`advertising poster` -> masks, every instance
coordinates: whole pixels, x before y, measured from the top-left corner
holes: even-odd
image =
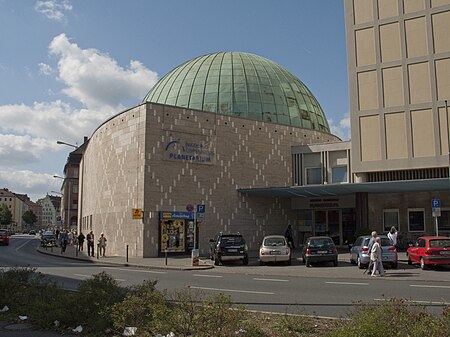
[[[167,248],[167,252],[185,252],[185,219],[163,219],[161,223],[161,250],[163,251]]]

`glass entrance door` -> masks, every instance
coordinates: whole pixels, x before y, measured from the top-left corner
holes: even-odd
[[[342,237],[341,210],[314,210],[314,235],[319,236],[329,236],[332,238],[336,245],[342,244]]]

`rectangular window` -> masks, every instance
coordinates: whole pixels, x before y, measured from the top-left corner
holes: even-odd
[[[397,209],[384,209],[383,212],[383,216],[384,232],[389,232],[392,226],[396,226],[395,227],[398,231],[400,230],[399,225],[399,210]]]
[[[306,184],[309,185],[317,184],[321,184],[323,183],[322,178],[322,173],[321,168],[306,168]]]
[[[409,232],[423,232],[425,229],[425,213],[424,209],[408,209],[408,228]]]
[[[347,166],[335,166],[337,167],[332,167],[332,183],[344,183],[348,182],[347,175]]]
[[[442,216],[438,217],[438,226],[439,234],[441,234],[441,232],[450,232],[450,209],[441,209],[441,215]]]

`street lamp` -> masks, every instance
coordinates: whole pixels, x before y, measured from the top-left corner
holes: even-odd
[[[75,147],[73,148],[77,149],[80,147],[69,143],[68,143],[61,141],[57,141],[56,143],[60,145],[66,145],[71,147]]]

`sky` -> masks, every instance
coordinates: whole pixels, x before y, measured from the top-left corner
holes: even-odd
[[[111,116],[141,103],[146,94],[158,80],[177,66],[200,55],[223,51],[233,51],[253,53],[274,61],[287,69],[301,80],[312,92],[321,104],[330,125],[332,133],[344,140],[350,139],[349,104],[343,0],[112,0],[0,0],[0,186],[16,193],[28,194],[33,201],[60,190],[62,180],[53,178],[55,174],[61,176],[71,147],[57,144],[57,140],[80,146],[85,136],[89,137],[100,124]]]

